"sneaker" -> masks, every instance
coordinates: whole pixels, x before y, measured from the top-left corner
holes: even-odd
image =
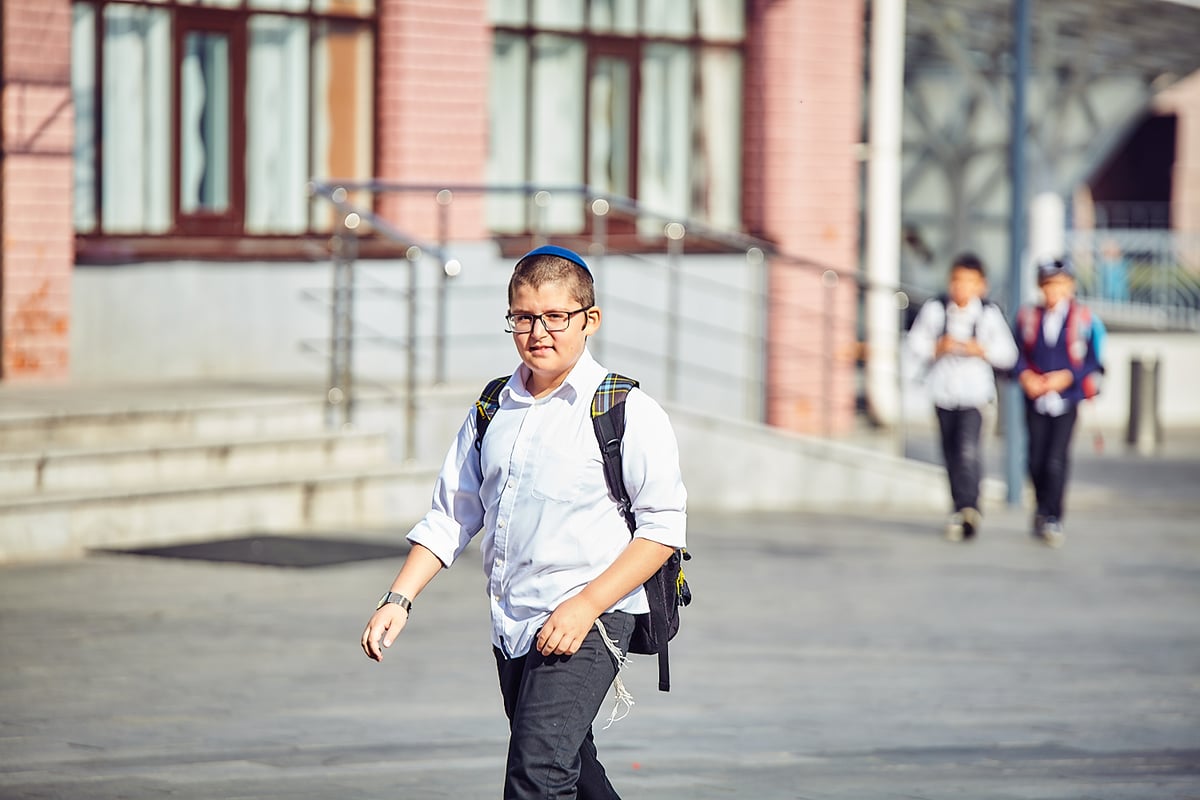
[[[973,507],[963,509],[960,513],[962,520],[962,531],[964,539],[973,539],[979,531],[981,525],[982,519],[981,513]]]
[[[1046,520],[1043,530],[1043,539],[1046,545],[1053,548],[1061,548],[1065,541],[1065,535],[1062,525],[1056,518],[1051,517]]]
[[[944,534],[945,538],[951,542],[961,542],[964,537],[964,520],[962,514],[955,512],[949,516],[945,527]]]
[[[1039,513],[1034,515],[1031,531],[1031,535],[1036,539],[1041,540],[1045,540],[1045,528],[1047,520],[1046,516]]]

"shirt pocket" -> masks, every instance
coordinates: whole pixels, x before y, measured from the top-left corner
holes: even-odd
[[[575,451],[562,445],[547,443],[541,450],[536,476],[530,491],[535,498],[564,503],[576,501],[580,498],[587,458]]]

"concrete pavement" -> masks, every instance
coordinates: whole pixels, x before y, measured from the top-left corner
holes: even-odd
[[[697,595],[673,648],[673,692],[656,693],[654,660],[638,657],[626,679],[638,702],[629,717],[597,735],[602,755],[625,798],[963,798],[1003,800],[1197,798],[1200,792],[1200,460],[1189,447],[1154,460],[1116,454],[1085,456],[1076,471],[1093,482],[1077,487],[1065,550],[1049,551],[1028,539],[1026,512],[1002,508],[990,514],[979,542],[950,546],[929,517],[783,514],[693,516],[689,575]],[[381,665],[370,663],[357,649],[360,629],[398,564],[378,559],[316,569],[289,569],[112,555],[0,568],[0,798],[389,798],[498,798],[506,732],[489,649],[477,552],[473,551],[418,598],[412,624]],[[394,533],[353,532],[375,542]]]

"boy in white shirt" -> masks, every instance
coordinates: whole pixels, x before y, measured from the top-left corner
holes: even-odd
[[[906,342],[911,353],[929,368],[925,379],[935,406],[954,510],[946,522],[945,537],[954,542],[974,538],[981,524],[979,497],[982,468],[981,428],[983,409],[996,400],[994,369],[1009,370],[1017,360],[1017,348],[1003,314],[996,305],[986,300],[987,282],[983,264],[975,254],[963,253],[952,261],[947,294],[926,302],[914,322]]]
[[[620,666],[609,645],[627,653],[635,615],[649,610],[642,584],[685,542],[686,494],[680,475],[677,444],[666,412],[638,388],[627,396],[621,468],[637,526],[633,538],[607,486],[591,418],[594,391],[608,373],[586,350],[586,341],[602,324],[590,271],[580,255],[561,247],[543,246],[520,258],[510,281],[508,323],[521,362],[500,394],[499,406],[477,450],[475,409],[468,413],[437,477],[431,511],[407,534],[413,548],[361,637],[364,652],[378,662],[406,624],[413,600],[440,570],[451,565],[477,532],[483,531],[481,547],[491,609],[493,646],[511,732],[504,792],[506,800],[559,797],[618,798],[595,754],[591,724]]]

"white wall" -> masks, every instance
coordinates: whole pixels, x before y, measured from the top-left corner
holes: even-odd
[[[306,379],[323,382],[329,370],[327,356],[302,350],[304,340],[328,351],[332,263],[227,263],[179,261],[76,269],[73,290],[72,377],[76,381],[186,379]],[[761,266],[750,267],[741,255],[685,257],[678,273],[681,365],[674,385],[669,379],[667,300],[671,278],[665,254],[651,256],[590,258],[605,322],[590,346],[606,366],[640,380],[647,391],[668,402],[673,391],[685,403],[717,413],[757,420],[761,411],[762,325]],[[462,272],[447,283],[447,328],[446,381],[474,384],[512,371],[517,363],[511,337],[504,332],[508,281],[513,265],[490,242],[455,246],[452,253],[462,264]],[[357,262],[356,318],[355,375],[363,387],[371,380],[400,385],[406,374],[410,266],[407,261],[366,260]],[[440,265],[429,257],[417,263],[417,373],[422,386],[434,379],[437,287],[444,280]]]

